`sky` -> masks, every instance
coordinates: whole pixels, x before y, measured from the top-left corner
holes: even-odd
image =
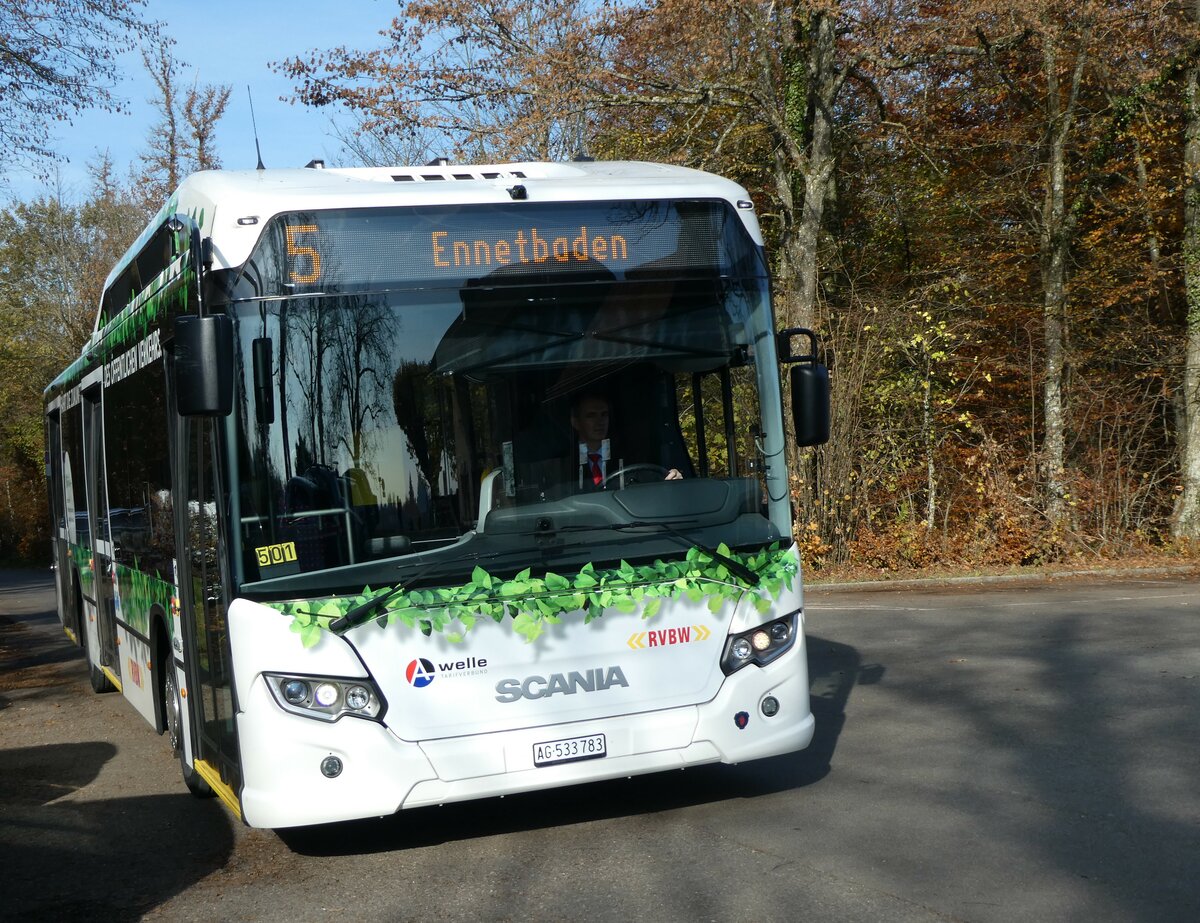
[[[202,84],[229,84],[232,88],[229,104],[216,130],[217,150],[225,169],[254,169],[256,162],[250,102],[247,91],[250,86],[264,164],[268,167],[303,166],[313,158],[335,161],[342,146],[334,136],[333,109],[311,109],[279,100],[294,89],[287,78],[270,70],[270,62],[307,54],[308,50],[342,45],[357,49],[375,48],[384,41],[378,34],[400,11],[395,0],[251,0],[149,0],[147,18],[157,18],[175,41],[175,58],[191,66],[181,71],[181,87],[195,78]],[[56,165],[60,184],[70,200],[86,200],[88,191],[87,163],[107,149],[121,177],[145,148],[148,132],[159,117],[148,101],[156,92],[136,49],[121,57],[123,78],[113,92],[128,103],[129,115],[86,112],[58,131],[56,151],[68,159]],[[28,200],[50,187],[27,170],[9,169],[1,172],[7,189],[0,188],[0,200]]]

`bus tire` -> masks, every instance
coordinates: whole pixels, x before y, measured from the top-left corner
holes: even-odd
[[[173,660],[169,656],[164,645],[160,645],[159,662],[165,665],[159,683],[160,704],[164,715],[164,725],[169,744],[179,760],[182,776],[186,786],[193,795],[200,798],[211,798],[215,793],[199,774],[187,763],[182,739],[183,725],[182,699],[177,685]]]
[[[88,640],[87,624],[84,615],[81,596],[75,595],[76,604],[77,622],[79,626],[80,643],[88,668],[90,685],[93,691],[98,694],[115,691],[115,687],[98,665],[92,662]]]

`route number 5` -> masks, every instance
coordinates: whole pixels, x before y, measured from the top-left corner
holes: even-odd
[[[288,275],[292,282],[300,284],[309,284],[317,282],[321,274],[321,258],[314,246],[303,246],[296,241],[299,236],[309,234],[315,235],[319,232],[317,225],[313,224],[286,226],[287,248],[288,256],[293,260],[293,266],[298,258],[307,258],[309,271],[305,273],[293,268]],[[315,239],[311,242],[316,243]]]

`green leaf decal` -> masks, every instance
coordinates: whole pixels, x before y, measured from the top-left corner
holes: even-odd
[[[640,613],[643,620],[659,615],[666,599],[682,599],[705,604],[711,613],[719,613],[727,601],[737,604],[743,597],[761,613],[768,613],[785,586],[790,590],[799,571],[794,555],[775,546],[742,556],[721,543],[717,552],[751,569],[759,577],[759,586],[751,588],[729,576],[728,568],[697,548],[689,549],[684,560],[635,565],[623,560],[614,569],[598,570],[590,562],[572,576],[549,572],[535,577],[530,567],[507,579],[497,578],[478,565],[473,569],[469,583],[410,591],[400,587],[365,588],[357,595],[276,603],[272,607],[291,620],[290,630],[300,635],[304,647],[314,647],[334,620],[370,600],[382,599],[385,607],[375,621],[381,628],[400,624],[429,636],[440,631],[452,642],[460,643],[481,617],[511,624],[514,631],[530,643],[542,635],[546,624],[559,624],[564,616],[581,614],[585,625],[609,612]],[[121,594],[143,592],[134,585],[127,591],[122,583]]]

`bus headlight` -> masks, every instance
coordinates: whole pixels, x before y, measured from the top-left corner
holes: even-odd
[[[728,638],[721,660],[721,669],[727,676],[751,663],[764,666],[776,659],[792,647],[796,641],[797,612]]]
[[[282,683],[280,687],[284,700],[290,704],[295,705],[301,705],[308,701],[311,695],[310,689],[308,683],[299,679],[289,679]]]
[[[314,700],[321,708],[330,709],[334,707],[342,697],[339,689],[336,684],[328,682],[324,682],[317,686],[314,696]]]
[[[384,704],[381,694],[371,681],[362,679],[343,679],[332,677],[286,675],[268,673],[263,675],[277,703],[286,711],[303,716],[333,722],[346,715],[378,720],[384,711]]]

